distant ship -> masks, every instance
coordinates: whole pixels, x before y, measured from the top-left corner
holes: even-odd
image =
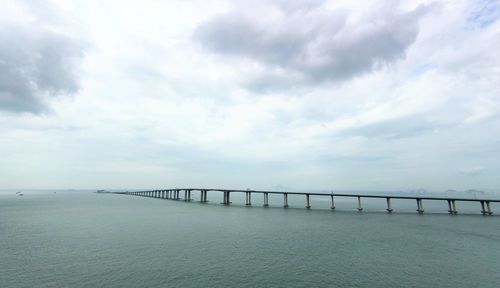
[[[97,190],[96,193],[106,193],[106,190]]]

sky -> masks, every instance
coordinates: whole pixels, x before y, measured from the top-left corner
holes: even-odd
[[[124,1],[21,1],[3,0],[0,12],[0,189],[26,188],[139,189],[151,188],[198,187],[272,189],[393,190],[500,189],[500,7],[500,1],[485,0],[415,1],[377,0],[373,1],[317,0],[291,1],[158,0]]]

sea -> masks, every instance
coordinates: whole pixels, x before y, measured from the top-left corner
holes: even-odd
[[[231,195],[232,205],[221,205],[222,194],[209,193],[209,203],[199,203],[199,194],[194,193],[192,202],[103,193],[87,190],[24,190],[21,197],[15,190],[2,190],[0,194],[0,288],[32,287],[323,287],[500,287],[500,204],[492,204],[493,216],[481,216],[479,204],[458,202],[458,215],[448,215],[446,202],[423,201],[425,213],[418,215],[415,200],[394,200],[392,204],[395,213],[386,214],[385,199],[363,201],[363,212],[357,212],[357,198],[337,198],[335,210],[330,209],[329,197],[312,197],[312,209],[306,209],[304,196],[289,196],[289,208],[283,208],[283,197],[270,195],[270,207],[263,207],[262,195],[253,195],[251,207],[244,206],[244,195]]]

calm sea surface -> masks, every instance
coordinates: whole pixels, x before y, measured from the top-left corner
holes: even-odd
[[[366,212],[356,213],[356,199],[338,199],[336,212],[328,209],[329,202],[313,199],[313,210],[303,209],[305,199],[289,197],[292,208],[282,209],[282,198],[270,197],[271,207],[263,209],[261,197],[253,196],[255,206],[243,207],[243,197],[232,197],[233,206],[218,205],[222,198],[211,196],[209,204],[74,191],[26,191],[24,196],[16,196],[14,191],[2,191],[0,195],[0,287],[270,287],[500,287],[500,216],[481,216],[479,204],[458,204],[460,215],[452,216],[446,214],[446,203],[424,203],[425,215],[417,215],[413,201],[393,201],[396,213],[389,215],[383,212],[386,204],[383,200],[364,202]],[[500,206],[493,206],[494,212],[500,213]]]

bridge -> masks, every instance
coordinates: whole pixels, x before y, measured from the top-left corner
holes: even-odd
[[[391,213],[394,211],[391,204],[391,199],[400,199],[416,201],[416,211],[420,214],[424,213],[423,201],[447,201],[449,214],[458,214],[456,202],[477,202],[481,208],[480,212],[484,215],[493,215],[490,202],[500,202],[500,199],[486,199],[470,198],[448,197],[431,197],[409,196],[381,195],[355,194],[322,193],[300,192],[272,191],[253,190],[223,189],[189,188],[176,188],[174,189],[156,190],[124,192],[104,192],[108,193],[139,196],[174,200],[193,201],[192,191],[200,191],[200,197],[199,202],[204,203],[208,202],[208,193],[222,193],[222,205],[231,205],[231,194],[238,193],[243,193],[245,196],[245,205],[249,206],[252,205],[252,194],[261,194],[263,197],[263,206],[269,206],[269,194],[278,194],[283,196],[283,207],[288,208],[288,196],[292,195],[305,197],[305,208],[311,208],[311,197],[329,197],[331,202],[331,209],[335,209],[335,197],[348,197],[357,199],[357,209],[360,213],[363,210],[362,205],[362,199],[386,199],[386,212]],[[181,199],[181,193],[185,194]]]

